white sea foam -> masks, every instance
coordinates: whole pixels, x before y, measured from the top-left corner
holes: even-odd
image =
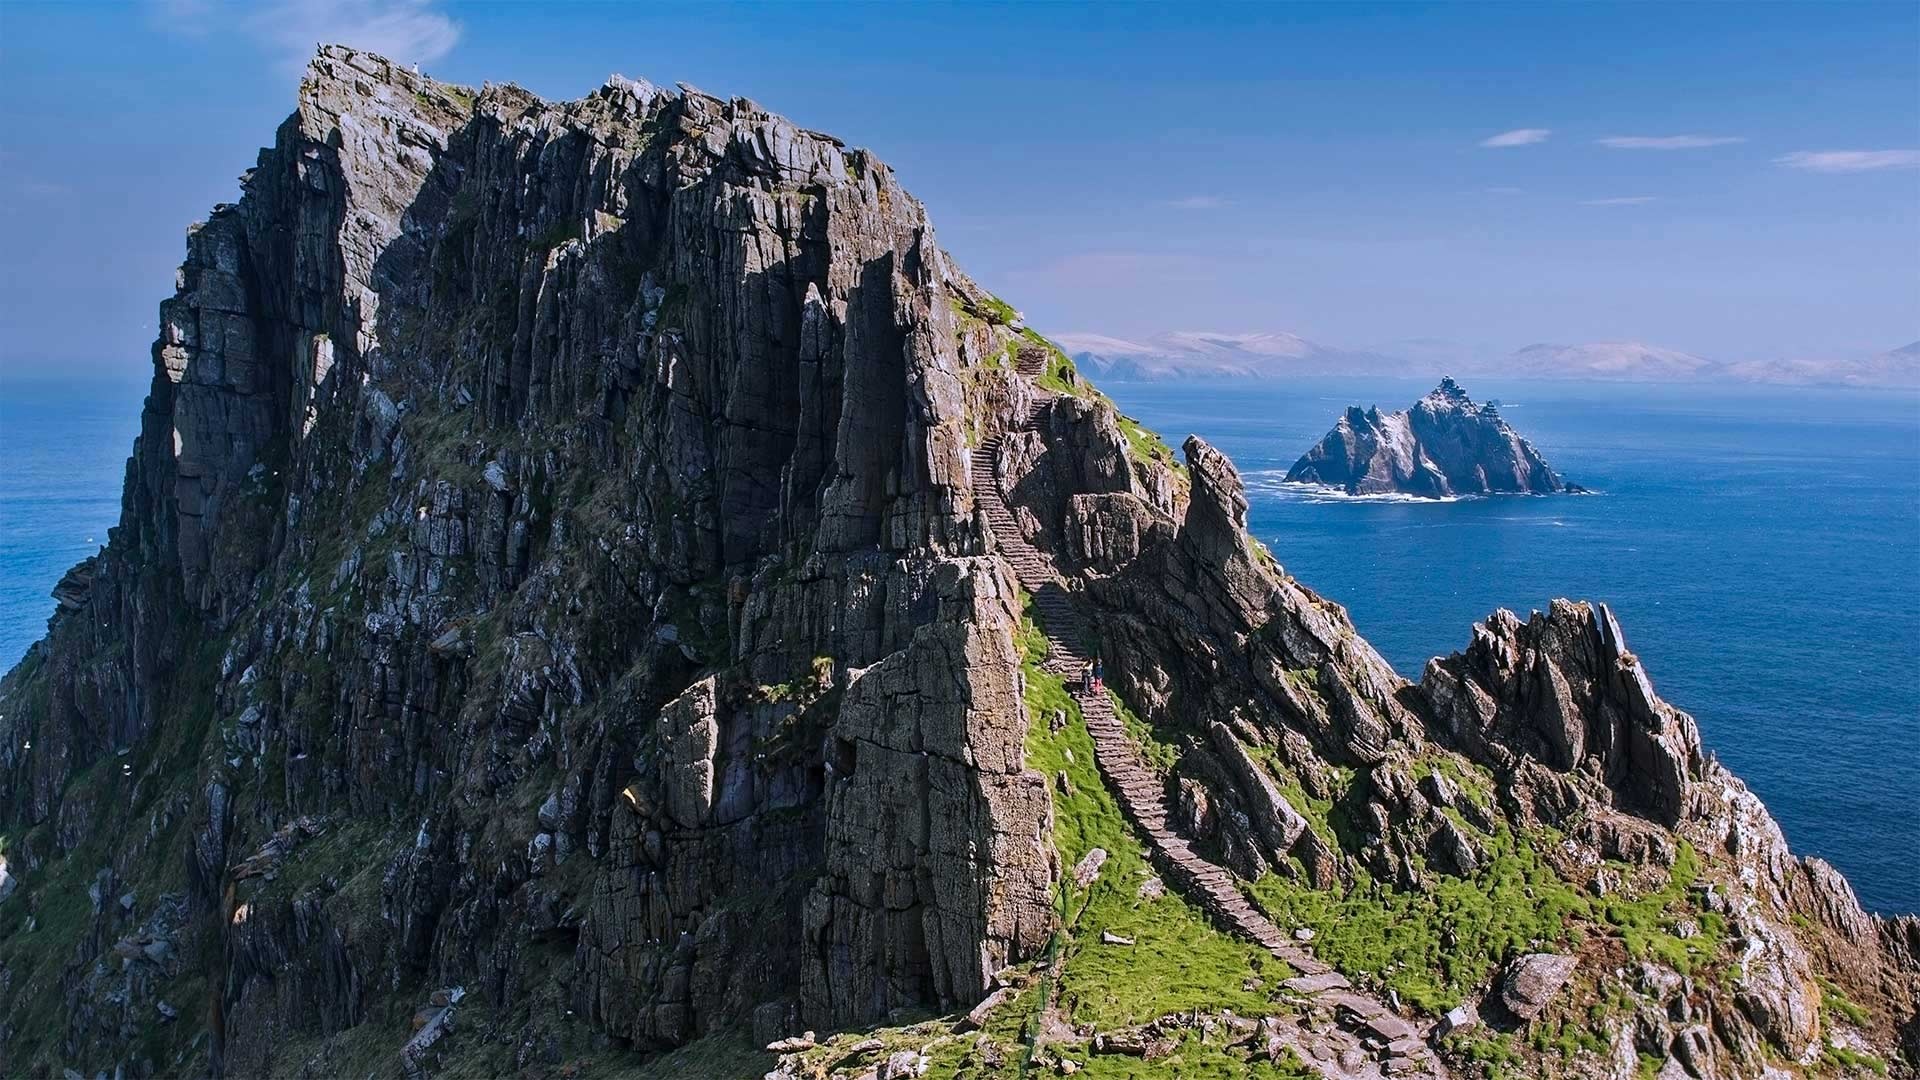
[[[1397,492],[1349,493],[1337,487],[1311,483],[1285,481],[1287,469],[1251,470],[1242,476],[1250,493],[1310,503],[1443,504],[1494,498],[1548,498],[1563,494],[1599,495],[1604,492],[1589,489],[1577,492],[1551,493],[1521,492],[1501,492],[1458,494],[1440,497],[1428,497]]]
[[[1352,494],[1341,489],[1324,485],[1284,481],[1286,471],[1276,469],[1249,472],[1244,476],[1248,489],[1259,494],[1317,503],[1418,503],[1422,504],[1454,502],[1478,496],[1450,496],[1431,498],[1395,492]]]

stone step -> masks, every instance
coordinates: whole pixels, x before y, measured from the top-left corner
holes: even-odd
[[[1287,939],[1285,934],[1250,903],[1231,874],[1197,855],[1186,840],[1167,827],[1166,780],[1146,766],[1106,694],[1083,694],[1071,688],[1094,746],[1096,763],[1124,810],[1147,837],[1151,854],[1169,876],[1215,918],[1301,972],[1284,985],[1327,1001],[1354,1027],[1387,1044],[1389,1073],[1427,1068],[1411,1056],[1418,1048],[1417,1030],[1372,998],[1352,990],[1349,982]],[[1067,642],[1085,640],[1088,625],[1069,596],[1050,586],[1061,580],[1050,559],[1028,543],[1000,488],[995,459],[1004,437],[996,434],[975,450],[969,466],[981,507],[998,550],[1024,588],[1034,594],[1033,604],[1049,640],[1047,669],[1068,676],[1083,671],[1089,657]],[[1055,393],[1037,393],[1021,430],[1032,430],[1041,424]],[[1358,1047],[1355,1037],[1337,1029],[1323,1034],[1338,1037],[1345,1045]]]
[[[1333,990],[1350,989],[1351,983],[1346,978],[1335,973],[1316,975],[1298,976],[1284,981],[1282,985],[1289,989],[1301,994],[1317,995]]]

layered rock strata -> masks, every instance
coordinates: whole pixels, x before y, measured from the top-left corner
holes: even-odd
[[[924,212],[877,159],[739,100],[616,78],[578,102],[547,103],[511,85],[453,88],[353,50],[322,48],[298,104],[231,203],[195,227],[152,354],[154,376],[109,545],[61,581],[48,635],[0,685],[0,1049],[24,1072],[259,1075],[388,1072],[559,1070],[566,1052],[631,1063],[706,1038],[771,1040],[970,1010],[1058,940],[1063,869],[1055,783],[1031,768],[1024,614],[1075,658],[1099,654],[1121,704],[1085,717],[1150,847],[1194,857],[1175,890],[1214,914],[1257,911],[1270,884],[1347,896],[1465,886],[1517,836],[1551,850],[1554,881],[1598,895],[1645,894],[1683,865],[1697,883],[1685,909],[1726,938],[1693,977],[1655,955],[1580,965],[1536,1020],[1591,1027],[1613,1049],[1574,1075],[1630,1075],[1642,1053],[1701,1077],[1817,1067],[1839,1035],[1898,1066],[1912,1032],[1917,924],[1866,915],[1830,866],[1793,857],[1761,804],[1701,749],[1693,721],[1663,702],[1605,608],[1564,602],[1526,622],[1499,612],[1411,685],[1360,638],[1344,610],[1291,577],[1246,531],[1246,492],[1230,460],[1196,437],[1176,455],[1124,417],[940,250]],[[1326,1032],[1371,1024],[1388,1057],[1446,1070],[1464,1062],[1461,1045],[1401,1045],[1432,1019],[1370,987],[1339,1021],[1312,1004],[1339,980],[1291,933],[1272,946],[1323,980],[1272,1000],[1301,1046],[1351,1047]],[[1031,597],[1023,551],[1046,560],[1046,594]]]

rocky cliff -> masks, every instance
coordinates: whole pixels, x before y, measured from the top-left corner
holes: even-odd
[[[1597,1077],[1909,1068],[1919,927],[1866,915],[1831,868],[1792,857],[1763,807],[1701,750],[1691,719],[1660,699],[1605,608],[1564,603],[1526,623],[1499,612],[1412,685],[1245,532],[1246,496],[1231,462],[1197,438],[1178,457],[1084,383],[1063,356],[949,262],[920,207],[879,160],[739,100],[619,78],[574,103],[438,84],[366,54],[326,46],[238,199],[195,227],[153,351],[154,376],[109,545],[62,580],[48,635],[0,685],[0,1053],[9,1075],[881,1075],[1312,1069],[1334,1076],[1540,1071]],[[1098,652],[1114,693],[1077,691],[1079,660]]]
[[[1291,467],[1285,482],[1324,485],[1355,494],[1398,493],[1430,498],[1467,494],[1512,493],[1542,494],[1580,489],[1566,484],[1549,466],[1533,446],[1510,428],[1494,404],[1476,405],[1453,379],[1447,376],[1436,389],[1408,410],[1390,413],[1350,407],[1330,432]]]

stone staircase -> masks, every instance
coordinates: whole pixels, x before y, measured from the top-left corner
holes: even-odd
[[[1065,582],[1049,558],[1028,542],[1005,500],[996,465],[1003,435],[994,435],[972,453],[970,472],[977,505],[983,512],[999,553],[1032,598],[1036,622],[1048,640],[1049,653],[1042,667],[1061,678],[1078,703],[1094,747],[1098,769],[1126,813],[1147,837],[1150,857],[1166,879],[1225,928],[1259,945],[1299,973],[1284,985],[1330,1015],[1331,1023],[1282,1027],[1282,1039],[1323,1075],[1341,1080],[1394,1076],[1444,1077],[1446,1073],[1425,1046],[1428,1029],[1401,1018],[1379,1000],[1353,988],[1350,982],[1291,938],[1248,902],[1230,873],[1200,856],[1170,825],[1166,784],[1146,763],[1105,690],[1083,694],[1080,676],[1091,660],[1091,626],[1067,593]],[[1033,430],[1056,395],[1037,389],[1031,410],[1017,430]],[[1019,354],[1019,370],[1027,375],[1028,353]],[[1036,371],[1044,367],[1044,354],[1036,350]]]
[[[1040,377],[1045,371],[1049,357],[1048,351],[1038,346],[1032,345],[1025,345],[1018,348],[1015,355],[1015,370],[1023,376],[1031,380]]]

